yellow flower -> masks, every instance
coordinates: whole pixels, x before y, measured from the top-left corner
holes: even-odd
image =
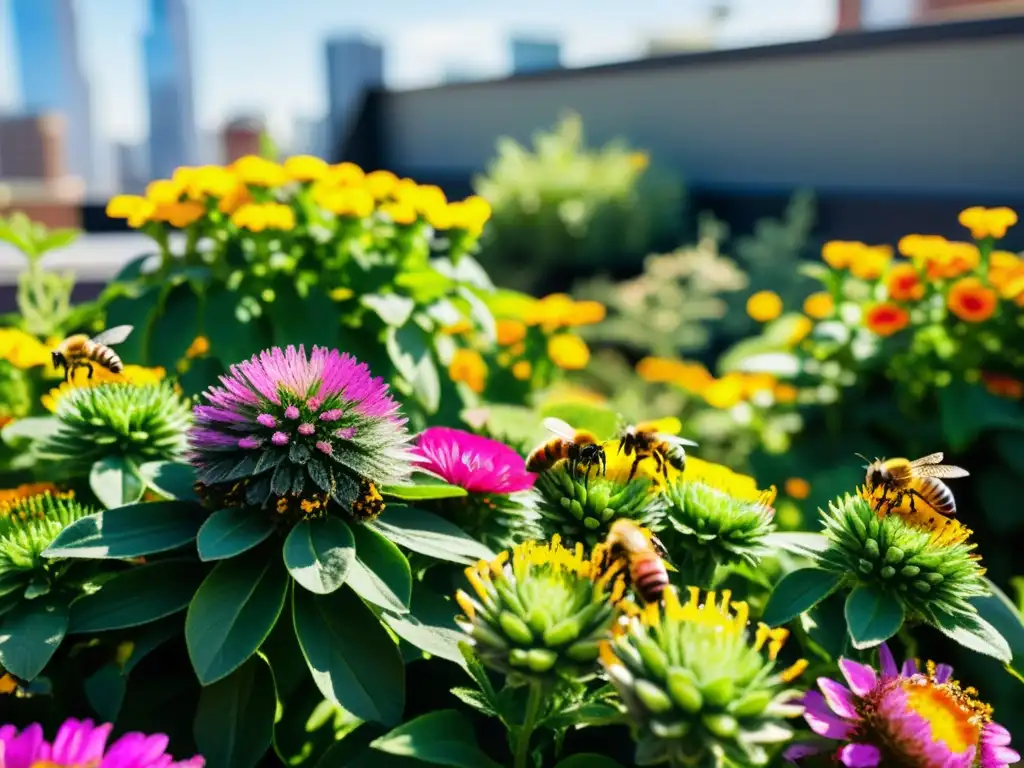
[[[784,490],[787,495],[794,499],[800,500],[804,500],[810,495],[811,487],[808,481],[802,478],[797,477],[793,477],[786,480],[784,486]]]
[[[336,189],[325,190],[319,193],[315,193],[316,202],[325,209],[337,215],[355,218],[365,218],[373,213],[375,203],[372,195],[365,189],[357,187],[343,187]]]
[[[740,376],[743,384],[745,398],[749,398],[759,392],[774,390],[776,379],[772,374],[766,373],[755,373],[743,374],[735,374]]]
[[[206,208],[200,203],[195,201],[187,200],[188,201],[157,205],[152,218],[159,221],[165,221],[177,228],[185,228],[204,216]]]
[[[13,489],[0,489],[0,509],[9,506],[13,506],[18,502],[32,497],[46,493],[57,494],[58,490],[56,486],[49,482],[38,482],[34,483],[23,484]]]
[[[1004,237],[1008,229],[1017,223],[1018,219],[1016,212],[1007,207],[989,208],[975,206],[963,210],[959,216],[960,224],[971,231],[972,237],[976,240],[988,238],[1000,239]]]
[[[777,319],[783,310],[783,304],[781,299],[774,291],[764,290],[755,293],[749,298],[746,304],[746,309],[749,316],[756,321],[762,323]]]
[[[292,180],[306,182],[318,180],[327,174],[329,166],[323,159],[308,155],[298,155],[289,158],[285,161],[283,167],[285,172]]]
[[[363,170],[356,164],[349,162],[343,162],[341,163],[329,166],[322,179],[324,183],[340,186],[353,186],[362,183],[365,177]]]
[[[107,216],[114,219],[126,219],[129,227],[138,228],[144,225],[152,216],[156,209],[154,203],[141,196],[133,195],[117,195],[108,202],[106,209]]]
[[[998,298],[996,292],[983,284],[978,278],[968,277],[957,281],[950,290],[947,301],[950,311],[964,321],[973,323],[982,322],[990,318],[995,312],[998,305]]]
[[[906,309],[892,302],[883,302],[869,306],[865,311],[864,318],[865,326],[877,335],[888,337],[902,330],[909,324],[910,316]]]
[[[789,336],[788,340],[789,345],[794,346],[802,341],[813,330],[814,324],[812,320],[805,316],[801,316],[795,319],[793,328]]]
[[[256,155],[247,155],[235,161],[230,167],[239,180],[247,185],[270,188],[285,185],[289,180],[288,175],[283,167],[277,163]]]
[[[209,351],[210,347],[209,340],[204,336],[197,336],[192,343],[186,352],[186,358],[192,359],[206,355]]]
[[[425,217],[430,226],[437,230],[442,231],[450,229],[453,224],[453,218],[450,207],[446,202],[445,204],[428,207],[424,212]]]
[[[16,328],[0,328],[0,359],[6,360],[18,369],[26,369],[49,364],[51,360],[51,349],[42,343],[34,336]]]
[[[743,401],[746,388],[744,378],[741,374],[731,373],[722,378],[711,381],[704,389],[702,393],[705,400],[711,407],[722,410],[729,409]]]
[[[688,455],[682,479],[687,482],[699,482],[716,489],[738,500],[759,503],[770,507],[774,502],[777,489],[773,486],[766,490],[761,490],[753,477],[736,472],[726,466],[702,460]]]
[[[473,195],[458,203],[453,203],[448,207],[452,218],[452,227],[465,230],[473,236],[479,236],[482,232],[485,224],[491,216],[492,212],[490,204],[481,197]]]
[[[585,342],[579,337],[573,334],[558,334],[548,339],[547,350],[549,358],[560,368],[567,370],[579,370],[585,368],[590,359],[590,352]]]
[[[473,325],[468,319],[463,318],[451,324],[441,328],[441,332],[447,335],[459,335],[467,333],[473,329]]]
[[[499,319],[496,324],[497,328],[497,341],[499,345],[505,346],[509,346],[521,341],[525,338],[527,331],[525,324],[521,321],[517,320]]]
[[[449,376],[453,382],[464,382],[473,392],[480,393],[484,391],[487,373],[487,367],[482,357],[477,351],[469,349],[458,349],[455,354],[448,368]]]
[[[604,320],[606,316],[606,307],[598,301],[587,301],[582,301],[574,302],[572,307],[571,314],[567,319],[567,325],[574,326],[578,326],[595,324]]]
[[[152,181],[147,185],[145,193],[148,200],[157,206],[178,203],[185,187],[177,181],[164,179],[160,179]]]
[[[228,170],[220,166],[212,165],[207,165],[195,169],[188,177],[186,191],[189,197],[194,200],[202,200],[207,197],[222,199],[234,192],[238,186],[238,181]]]
[[[395,223],[401,225],[409,225],[414,224],[417,220],[417,216],[416,209],[410,204],[403,202],[390,202],[382,204],[379,210],[386,215]]]
[[[774,389],[774,398],[777,403],[787,404],[797,401],[798,390],[793,385],[786,383],[777,383]]]
[[[41,403],[49,412],[55,412],[60,399],[73,389],[80,388],[86,388],[113,381],[128,382],[135,385],[143,385],[157,383],[163,380],[166,375],[165,369],[161,367],[148,368],[135,365],[126,365],[121,374],[115,374],[102,367],[95,366],[93,378],[89,379],[86,375],[80,374],[52,389],[41,397]]]
[[[434,208],[447,206],[447,199],[442,189],[435,185],[422,185],[417,188],[417,193],[415,197],[415,204],[418,210],[424,213]]]
[[[352,289],[345,287],[340,287],[332,289],[329,293],[330,300],[339,302],[346,301],[354,296],[354,292]]]
[[[277,203],[270,203],[264,205],[266,220],[266,224],[268,228],[284,231],[289,231],[295,228],[295,214],[292,208],[288,205]]]
[[[559,293],[546,296],[534,302],[525,313],[524,319],[527,324],[532,326],[539,325],[547,332],[571,324],[575,303],[569,295]]]
[[[913,264],[901,263],[893,266],[885,278],[889,297],[897,301],[918,301],[924,296],[925,286],[921,281],[917,269]]]
[[[892,259],[892,248],[886,245],[874,246],[862,245],[852,257],[849,266],[849,270],[855,277],[865,280],[876,280],[884,274]]]
[[[419,193],[419,186],[412,178],[401,178],[392,190],[391,197],[394,201],[415,207]]]
[[[238,209],[252,201],[252,196],[247,186],[238,179],[233,179],[233,185],[231,189],[225,193],[218,203],[218,210],[227,215],[233,215]]]
[[[365,176],[364,183],[365,188],[372,196],[376,200],[382,200],[390,196],[398,184],[398,177],[393,173],[386,170],[378,170],[370,173]]]
[[[529,380],[532,373],[532,367],[530,362],[525,360],[514,363],[511,370],[514,378],[521,381]]]
[[[832,296],[827,292],[819,292],[809,295],[805,300],[803,306],[804,313],[809,317],[817,320],[821,320],[830,317],[834,311],[834,302]]]
[[[267,216],[267,210],[264,205],[255,203],[247,203],[238,208],[231,216],[231,222],[237,227],[241,229],[247,229],[252,232],[258,233],[263,231],[268,227]]]
[[[843,241],[828,241],[822,248],[822,259],[833,269],[840,270],[848,268],[852,260],[859,250],[864,247],[864,243]]]

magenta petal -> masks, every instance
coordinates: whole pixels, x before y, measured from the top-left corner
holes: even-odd
[[[983,748],[983,755],[981,763],[982,768],[999,768],[1019,762],[1021,758],[1019,753],[1012,749],[1006,746],[997,746],[992,748]]]
[[[905,678],[918,674],[919,670],[916,661],[912,659],[907,659],[902,666],[900,675]]]
[[[982,741],[987,744],[991,744],[995,746],[1006,746],[1010,744],[1012,739],[1009,731],[1004,727],[997,723],[990,723],[983,728]]]
[[[860,719],[856,709],[853,694],[848,688],[833,680],[823,677],[819,677],[817,682],[831,710],[844,719]]]
[[[838,740],[844,740],[850,737],[855,731],[855,727],[851,724],[834,715],[828,707],[823,696],[815,691],[808,691],[804,698],[805,711],[804,716],[805,720],[813,731],[820,736]]]
[[[784,759],[790,762],[795,762],[806,757],[820,754],[821,750],[817,746],[808,744],[801,744],[797,743],[786,748],[782,755]]]
[[[879,648],[880,665],[880,669],[883,679],[895,678],[898,674],[898,669],[896,665],[895,660],[891,652],[886,643],[882,643]]]
[[[953,669],[949,664],[937,664],[935,672],[935,680],[939,683],[945,683],[952,677]]]
[[[878,682],[875,670],[868,666],[844,658],[839,661],[839,666],[851,690],[859,697],[864,697],[874,689]]]
[[[839,754],[839,758],[841,763],[848,768],[874,768],[880,764],[880,751],[875,747],[870,745],[854,744],[849,744],[840,749]]]
[[[4,768],[29,768],[36,762],[47,758],[49,750],[44,740],[42,727],[38,724],[32,724],[23,729],[19,735],[15,730],[6,741],[4,752]]]

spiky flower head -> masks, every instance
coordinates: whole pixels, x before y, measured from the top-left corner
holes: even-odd
[[[849,495],[830,503],[827,512],[822,513],[824,532],[830,546],[819,556],[821,568],[852,576],[861,584],[879,587],[897,597],[909,615],[922,618],[936,626],[948,624],[948,616],[974,616],[977,610],[967,601],[973,597],[988,594],[980,559],[974,552],[976,545],[968,541],[971,531],[955,521],[936,514],[932,523],[927,515],[920,520],[899,514],[877,510],[868,492],[862,491],[861,495]]]
[[[60,463],[62,471],[70,475],[86,474],[96,461],[113,456],[121,457],[136,464],[159,460],[174,461],[184,456],[191,417],[187,403],[168,381],[145,385],[117,382],[75,389],[60,399],[56,412],[59,427],[56,433],[44,442],[39,452],[46,458]]]
[[[690,583],[707,584],[716,566],[744,562],[755,566],[767,550],[766,538],[774,529],[774,501],[777,489],[759,490],[753,478],[735,472],[723,466],[688,456],[685,469],[680,477],[669,484],[665,494],[668,505],[666,516],[667,530],[659,534],[671,552],[681,554]]]
[[[565,548],[556,534],[549,543],[530,541],[502,553],[492,562],[483,561],[465,570],[475,595],[459,590],[455,598],[465,614],[456,620],[472,640],[476,653],[485,664],[505,673],[513,684],[527,681],[550,682],[560,679],[585,680],[597,672],[599,642],[609,638],[625,588],[617,567],[603,568],[604,552],[600,546],[587,558],[581,543],[573,549]]]
[[[928,662],[922,670],[914,660],[908,660],[899,669],[887,644],[879,647],[880,671],[848,659],[840,659],[839,666],[847,685],[822,676],[817,681],[821,692],[809,691],[804,698],[806,722],[825,744],[798,744],[787,750],[786,755],[792,761],[826,750],[847,768],[874,768],[878,766],[914,766],[918,768],[1002,768],[1020,761],[1020,755],[1010,747],[1011,737],[1007,730],[992,720],[992,708],[979,700],[976,689],[963,687],[952,677],[953,669],[947,665]]]
[[[316,346],[308,356],[303,346],[275,347],[234,366],[220,380],[222,386],[210,388],[204,395],[207,404],[194,407],[196,423],[191,433],[189,458],[208,497],[298,516],[322,512],[332,503],[353,514],[378,496],[377,485],[404,482],[411,473],[405,422],[383,379],[373,377],[366,365],[339,351]]]
[[[536,475],[526,471],[524,459],[513,449],[501,442],[460,430],[444,427],[430,427],[417,436],[412,451],[419,459],[419,468],[467,491],[467,496],[418,502],[420,506],[443,516],[495,551],[511,548],[520,542],[540,537],[539,516],[534,507],[534,496],[526,492],[533,487]]]
[[[71,493],[54,493],[46,492],[0,504],[0,596],[21,590],[28,599],[46,594],[63,571],[63,563],[41,556],[62,530],[73,522],[96,511],[77,503]]]
[[[550,535],[558,534],[568,542],[584,542],[589,548],[606,539],[611,523],[618,518],[629,518],[646,528],[657,530],[664,513],[663,482],[656,472],[653,463],[645,460],[639,464],[634,475],[630,477],[633,459],[616,450],[617,440],[606,444],[607,465],[603,474],[598,467],[571,466],[565,458],[557,462],[550,469],[539,474],[536,483],[537,505],[545,532]]]
[[[147,735],[139,732],[127,732],[108,745],[112,724],[95,725],[91,720],[68,719],[60,727],[52,743],[45,740],[42,725],[31,724],[20,731],[13,725],[0,725],[0,768],[203,768],[206,760],[198,755],[186,760],[177,761],[166,751],[170,740],[166,734]]]
[[[663,605],[649,604],[601,648],[601,664],[620,695],[632,722],[637,748],[635,761],[641,765],[665,763],[675,766],[766,765],[770,756],[765,746],[787,741],[792,733],[783,718],[799,715],[799,692],[785,687],[806,669],[807,663],[801,659],[782,671],[776,670],[776,660],[788,636],[788,631],[759,625],[752,638],[748,630],[748,604],[731,600],[731,592],[707,592],[702,601],[699,589],[690,587],[688,601],[682,604],[673,586],[665,590]]]

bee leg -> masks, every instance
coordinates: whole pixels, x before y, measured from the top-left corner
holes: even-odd
[[[639,450],[635,455],[634,461],[632,463],[630,471],[627,479],[627,483],[631,482],[634,477],[640,463],[643,457]]]
[[[88,371],[87,379],[92,379],[94,372],[94,366],[90,363],[85,363],[84,366]]]

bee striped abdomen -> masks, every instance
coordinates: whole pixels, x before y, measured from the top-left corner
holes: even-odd
[[[925,477],[917,479],[917,490],[929,505],[937,512],[946,516],[956,515],[956,506],[953,493],[946,484],[937,478],[929,477]]]
[[[93,354],[88,355],[91,359],[99,365],[116,374],[121,373],[124,367],[121,359],[113,349],[104,345],[94,344],[93,349],[87,350]]]
[[[634,559],[630,575],[635,588],[646,602],[657,602],[669,583],[668,574],[660,558],[656,557]]]

